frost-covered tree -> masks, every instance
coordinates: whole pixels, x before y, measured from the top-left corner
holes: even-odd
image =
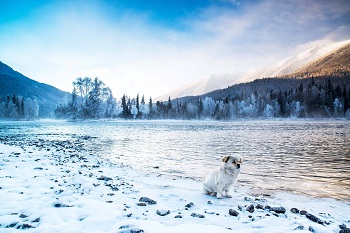
[[[135,104],[131,106],[131,114],[132,114],[134,119],[136,119],[138,112],[136,105],[137,104]]]
[[[337,98],[336,97],[333,103],[334,109],[334,116],[336,117],[340,117],[343,112],[343,106],[339,99]]]
[[[36,99],[32,100],[29,98],[27,98],[25,102],[25,116],[27,120],[33,120],[37,118],[38,116],[39,110],[39,106]]]

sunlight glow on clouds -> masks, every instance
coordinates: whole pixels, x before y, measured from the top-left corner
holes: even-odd
[[[162,14],[157,15],[166,5],[160,3],[153,6],[140,6],[143,1],[136,1],[139,5],[129,5],[124,1],[109,1],[43,1],[42,5],[33,9],[22,19],[18,15],[14,21],[4,17],[0,27],[0,60],[29,77],[70,92],[72,88],[71,83],[78,77],[98,77],[111,87],[115,96],[145,94],[146,100],[151,95],[155,97],[191,81],[208,77],[214,74],[240,72],[272,64],[290,55],[297,49],[313,45],[312,41],[324,41],[346,39],[350,36],[349,23],[350,10],[347,1],[206,1],[196,7],[194,0],[191,6],[185,5],[187,1],[179,1],[179,11],[170,10],[167,18]],[[0,4],[9,3],[1,0]],[[154,6],[159,7],[152,12]]]

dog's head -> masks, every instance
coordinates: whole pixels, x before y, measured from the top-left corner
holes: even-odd
[[[226,156],[222,158],[222,160],[225,164],[223,165],[228,168],[235,169],[240,169],[242,163],[242,159],[241,156],[237,155],[232,155],[230,156]]]

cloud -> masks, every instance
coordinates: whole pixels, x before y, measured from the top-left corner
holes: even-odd
[[[66,1],[59,1],[37,10],[33,16],[25,21],[12,24],[6,34],[0,31],[0,53],[4,62],[9,64],[33,79],[53,85],[64,90],[71,91],[71,83],[78,77],[97,76],[112,88],[115,96],[119,97],[125,94],[134,96],[138,93],[156,97],[188,82],[220,73],[230,73],[236,71],[243,71],[273,64],[281,59],[289,56],[299,47],[311,46],[312,42],[325,38],[322,42],[340,39],[349,36],[348,5],[345,1],[275,1],[257,1],[253,3],[246,1],[234,1],[229,3],[235,7],[212,6],[197,10],[195,14],[189,14],[184,18],[179,19],[184,27],[166,27],[151,20],[148,13],[123,9],[98,1]]]

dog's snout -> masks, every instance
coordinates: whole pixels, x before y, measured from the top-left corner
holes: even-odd
[[[237,168],[240,168],[240,164],[237,164]]]

